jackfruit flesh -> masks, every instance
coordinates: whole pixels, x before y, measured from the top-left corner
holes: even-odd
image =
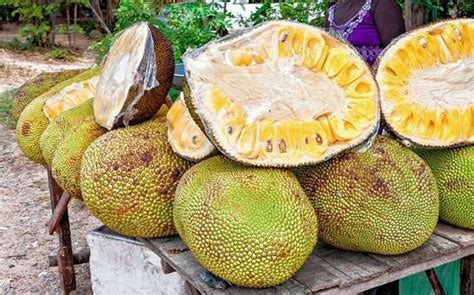
[[[363,142],[374,133],[379,119],[378,110],[378,89],[370,70],[362,58],[345,43],[314,27],[283,21],[275,21],[263,25],[235,38],[213,43],[183,56],[186,72],[192,95],[185,98],[189,109],[194,110],[202,122],[206,133],[220,151],[232,159],[249,164],[263,166],[292,166],[317,163]]]
[[[318,223],[312,206],[294,175],[290,171],[277,169],[266,169],[244,166],[219,155],[200,162],[187,171],[180,181],[176,190],[173,214],[175,225],[180,236],[198,261],[211,272],[237,286],[257,288],[264,288],[279,284],[290,278],[303,264],[312,251],[317,241]]]
[[[50,121],[52,120],[60,114],[69,109],[79,105],[81,103],[94,97],[95,93],[95,90],[99,77],[98,75],[86,80],[79,83],[75,83],[64,88],[58,93],[47,99],[43,107],[43,111]]]
[[[25,107],[37,97],[46,92],[50,90],[56,85],[77,75],[84,71],[84,69],[79,69],[75,70],[70,70],[58,72],[48,73],[43,73],[32,79],[28,81],[24,84],[16,91],[12,106],[12,117],[17,121]]]
[[[60,83],[47,92],[34,99],[22,112],[17,123],[16,132],[17,141],[25,156],[38,163],[42,164],[46,164],[40,146],[40,137],[48,126],[50,122],[44,110],[45,103],[51,98],[54,97],[65,88],[75,84],[79,85],[98,75],[100,69],[97,67],[88,70],[72,78]],[[58,104],[53,105],[50,113],[58,114],[60,111],[56,111],[53,107],[58,106],[61,111],[66,109],[64,105]],[[72,104],[73,101],[69,101],[67,108],[71,108],[75,105]],[[72,86],[73,90],[77,88],[82,89],[82,86]],[[75,101],[79,103],[79,99]],[[61,100],[59,97],[57,101]],[[85,93],[81,91],[80,93]]]
[[[197,161],[203,159],[212,154],[215,150],[214,146],[194,121],[189,113],[184,101],[184,95],[182,92],[179,99],[175,102],[167,113],[168,139],[171,146],[176,153],[181,156],[192,161]]]
[[[319,224],[319,239],[335,247],[348,250],[388,255],[396,255],[410,251],[420,246],[429,239],[438,221],[439,207],[439,196],[435,178],[429,168],[420,157],[391,138],[379,136],[365,153],[351,152],[317,165],[295,168],[296,175],[315,209]]]
[[[125,126],[145,121],[154,115],[165,101],[168,92],[172,84],[174,72],[174,58],[170,43],[155,27],[144,22],[139,22],[117,35],[107,56],[98,82],[94,104],[94,115],[98,124],[110,130],[115,127]]]
[[[436,179],[440,196],[440,219],[456,226],[469,229],[474,231],[474,146],[464,147],[434,150],[415,150],[425,161],[431,169]]]
[[[408,33],[392,44],[381,57],[376,76],[380,89],[382,112],[388,126],[400,137],[422,146],[441,147],[469,144],[474,143],[474,19],[459,19],[439,23],[417,30]]]

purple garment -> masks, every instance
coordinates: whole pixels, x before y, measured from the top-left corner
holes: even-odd
[[[372,0],[367,0],[356,15],[343,25],[337,25],[335,21],[335,9],[336,5],[331,6],[329,9],[328,19],[329,23],[329,29],[353,45],[370,65],[374,64],[382,50],[381,41],[373,18],[370,12]]]

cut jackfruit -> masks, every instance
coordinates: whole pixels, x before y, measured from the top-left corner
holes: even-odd
[[[84,94],[82,84],[87,83],[97,75],[100,69],[97,67],[88,70],[72,78],[60,83],[47,92],[34,99],[24,110],[21,114],[16,126],[16,135],[19,146],[27,157],[36,162],[42,164],[46,164],[40,146],[40,137],[48,126],[50,121],[47,114],[53,117],[61,112],[76,106],[72,103],[86,100],[92,98],[87,95],[82,99],[69,100],[67,104],[60,103],[63,98],[66,99],[74,94],[74,89],[80,89],[79,93]],[[65,89],[72,89],[64,96],[56,96]],[[45,106],[45,103],[51,99],[56,102],[49,106]],[[58,110],[54,109],[58,106]]]
[[[151,118],[160,108],[165,101],[168,92],[171,87],[174,73],[174,59],[171,44],[155,27],[144,22],[140,22],[125,30],[116,38],[107,56],[97,87],[96,96],[94,102],[94,115],[97,123],[105,128],[110,129],[120,126],[138,123]]]
[[[184,102],[184,93],[181,93],[179,99],[175,102],[167,113],[168,139],[173,150],[180,156],[192,161],[198,161],[207,157],[215,152],[215,148],[195,122],[193,120]]]
[[[294,166],[317,163],[365,142],[375,131],[379,119],[378,88],[369,68],[359,55],[346,43],[331,36],[322,30],[305,25],[284,21],[277,21],[267,23],[235,37],[220,40],[184,55],[184,62],[191,95],[184,98],[193,118],[198,117],[208,137],[223,154],[237,161],[258,166]]]
[[[437,147],[446,147],[473,144],[474,138],[474,19],[457,19],[443,22],[407,33],[391,45],[382,55],[377,71],[376,78],[380,88],[382,112],[388,127],[399,137],[420,146]]]

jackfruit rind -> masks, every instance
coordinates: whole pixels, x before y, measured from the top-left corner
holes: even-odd
[[[294,175],[287,170],[267,169],[244,166],[229,160],[222,156],[218,156],[200,162],[187,171],[180,181],[176,190],[174,208],[174,220],[178,233],[198,261],[213,274],[237,286],[257,288],[264,288],[279,284],[290,278],[304,263],[316,244],[318,226],[316,216],[309,201]]]
[[[67,135],[85,122],[94,120],[93,113],[93,100],[90,99],[77,106],[62,113],[52,120],[41,136],[40,139],[40,147],[42,152],[43,158],[48,166],[50,167],[54,156],[57,149]]]
[[[43,73],[25,83],[16,91],[14,99],[12,105],[12,116],[17,122],[21,113],[27,105],[35,99],[35,98],[48,91],[56,85],[77,75],[86,70],[83,69],[77,69],[75,70],[70,70],[58,72],[48,73]]]
[[[434,150],[418,150],[416,151],[425,161],[431,169],[436,179],[440,196],[440,219],[456,226],[469,229],[474,230],[474,146],[469,147],[464,147],[448,149]]]
[[[51,170],[53,177],[61,188],[69,193],[73,198],[81,199],[80,176],[82,158],[88,146],[95,140],[105,133],[107,131],[100,126],[93,120],[88,120],[87,122],[83,122],[80,126],[69,132],[59,145],[52,161]]]
[[[191,167],[192,163],[176,155],[172,150],[167,141],[166,119],[162,117],[155,117],[150,120],[140,124],[111,131],[98,138],[87,149],[83,157],[81,172],[81,188],[82,196],[90,212],[108,227],[122,234],[133,237],[159,237],[177,234],[172,219],[172,209],[175,189],[179,179],[186,170]]]
[[[89,79],[97,75],[99,70],[97,67],[86,71],[72,78],[60,83],[47,92],[33,100],[24,110],[21,114],[16,126],[16,135],[18,143],[25,156],[38,163],[45,165],[46,163],[43,158],[39,142],[42,134],[49,124],[49,120],[46,116],[43,110],[44,103],[50,98],[62,90],[62,89],[75,83],[80,83]]]
[[[457,19],[438,23],[406,33],[390,44],[381,55],[377,69],[376,78],[380,88],[382,113],[387,126],[396,136],[418,147],[440,148],[467,145],[472,145],[474,141],[474,74],[474,19]]]
[[[202,131],[196,124],[191,117],[184,102],[184,97],[182,92],[179,98],[176,102],[175,101],[167,114],[168,140],[171,146],[176,153],[182,157],[195,162],[203,159],[213,154],[216,150],[214,146]]]
[[[348,44],[315,27],[286,21],[272,21],[232,37],[216,41],[194,51],[188,51],[183,58],[191,96],[185,96],[187,108],[199,117],[209,138],[224,155],[239,162],[259,166],[294,166],[319,163],[362,143],[375,132],[379,119],[378,88],[370,69],[360,55]]]
[[[128,28],[119,34],[114,41],[106,59],[99,81],[94,102],[94,115],[98,124],[110,130],[115,127],[138,123],[149,119],[158,111],[165,100],[172,83],[174,72],[174,57],[170,42],[155,27],[144,22],[140,22]]]
[[[439,198],[435,178],[425,162],[413,152],[390,138],[379,136],[369,150],[364,153],[351,152],[324,163],[311,167],[297,168],[295,172],[315,209],[319,224],[319,239],[331,245],[342,249],[388,255],[402,254],[421,246],[431,235],[437,223],[439,211]]]

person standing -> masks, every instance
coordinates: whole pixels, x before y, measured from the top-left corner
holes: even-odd
[[[395,0],[339,0],[329,7],[327,16],[326,27],[340,37],[351,43],[364,58],[368,64],[373,65],[384,48],[396,37],[405,32],[405,27],[402,12]]]

